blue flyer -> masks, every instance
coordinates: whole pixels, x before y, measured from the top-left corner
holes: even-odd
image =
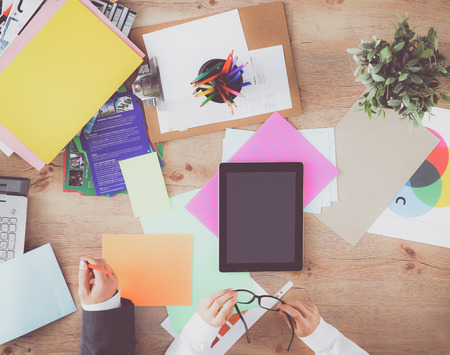
[[[126,189],[126,185],[121,172],[119,161],[152,152],[147,134],[146,128],[142,111],[139,103],[139,99],[130,92],[114,94],[100,109],[97,117],[89,135],[82,134],[80,138],[81,144],[87,155],[91,171],[95,189],[97,195],[114,194]]]

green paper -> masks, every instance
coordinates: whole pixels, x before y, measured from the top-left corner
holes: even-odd
[[[128,193],[135,217],[139,217],[158,212],[170,210],[170,204],[157,153],[153,152],[128,159],[119,161],[120,166],[127,188]]]
[[[218,238],[197,220],[189,211],[185,209],[185,205],[194,197],[198,190],[193,191],[170,198],[172,210],[142,217],[140,219],[144,234],[193,234],[193,253],[192,300],[193,304],[189,306],[166,306],[172,327],[175,332],[181,331],[184,326],[195,313],[202,298],[218,291],[229,288],[254,290],[251,278],[249,272],[239,273],[221,273],[219,270],[219,247]],[[255,307],[255,303],[250,305],[239,305],[240,310],[243,311]]]

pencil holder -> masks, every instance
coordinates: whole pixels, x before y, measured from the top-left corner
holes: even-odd
[[[222,64],[227,60],[223,59],[211,59],[206,62],[202,65],[198,71],[198,76],[212,69],[216,66],[216,67],[222,63]],[[230,84],[229,83],[229,88],[237,92],[241,92],[243,81],[242,74],[239,78]],[[221,95],[215,95],[211,100],[212,102],[221,103],[225,103]],[[233,101],[236,97],[236,94],[228,93],[228,95]],[[218,77],[217,80],[225,80],[226,74],[223,75],[224,78]],[[208,90],[207,88],[199,88],[201,92]],[[213,94],[206,94],[205,97],[207,98]]]

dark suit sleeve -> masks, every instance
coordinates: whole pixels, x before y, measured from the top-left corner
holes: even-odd
[[[125,355],[134,354],[135,350],[135,328],[134,305],[130,300],[121,298],[121,308],[104,311],[88,311],[82,310],[82,321],[81,338],[79,351],[78,355]]]

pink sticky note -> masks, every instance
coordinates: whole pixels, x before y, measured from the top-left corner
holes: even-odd
[[[340,171],[332,164],[285,119],[276,111],[266,121],[256,132],[235,154],[229,162],[260,162],[301,161],[304,165],[304,202],[305,206],[313,200],[331,181]],[[209,181],[194,197],[185,207],[203,224],[218,237],[218,174],[216,173]]]

